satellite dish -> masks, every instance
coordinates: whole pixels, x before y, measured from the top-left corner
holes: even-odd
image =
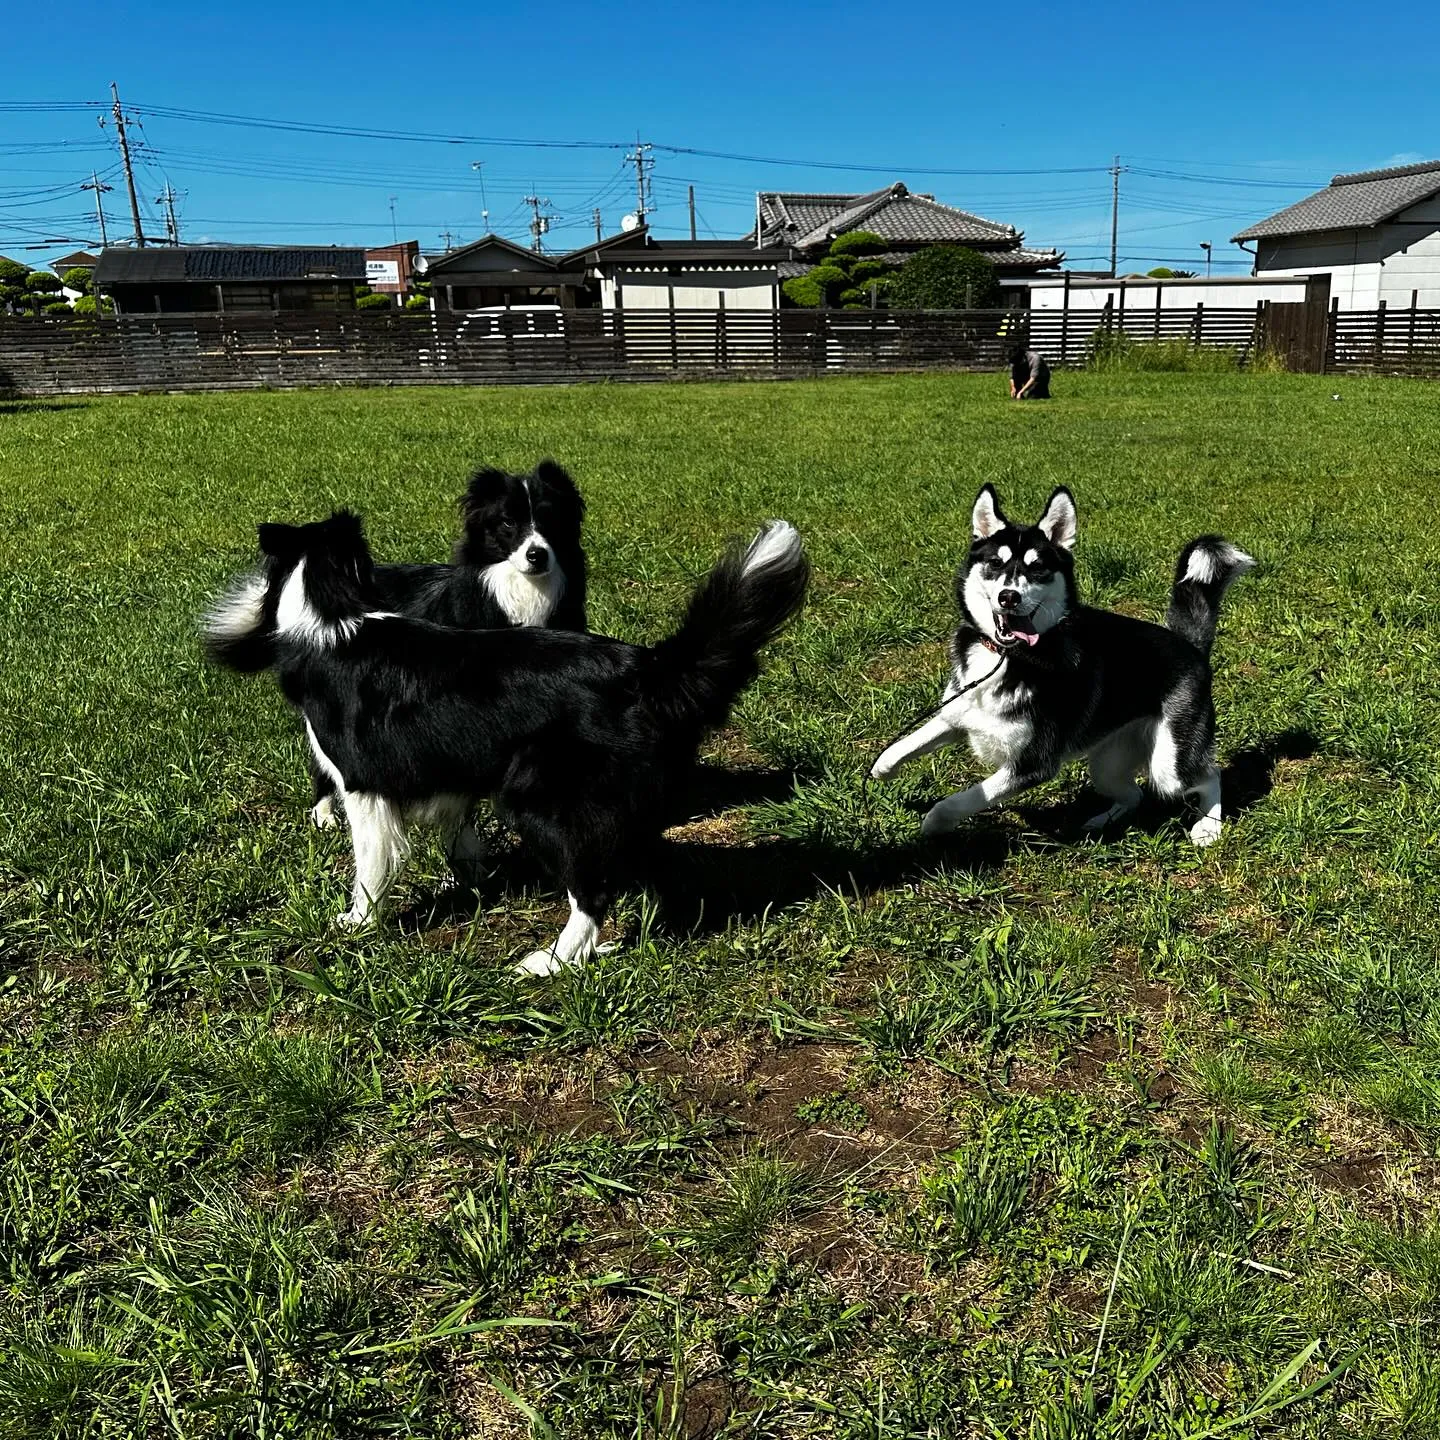
[[[631,232],[638,228],[640,224],[639,218],[636,214],[630,213],[623,216],[621,223],[621,230],[625,232]]]

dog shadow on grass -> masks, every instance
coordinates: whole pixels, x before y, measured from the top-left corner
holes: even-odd
[[[828,891],[863,899],[938,871],[983,874],[1002,869],[1016,852],[1036,842],[1070,847],[1094,836],[1082,824],[1104,802],[1088,794],[1060,805],[1009,807],[1023,827],[980,819],[939,843],[920,839],[918,821],[913,839],[903,844],[876,843],[873,837],[859,837],[856,846],[799,839],[752,837],[744,808],[786,799],[805,778],[788,769],[736,769],[702,764],[684,805],[670,818],[677,828],[666,835],[647,871],[661,933],[699,938],[726,931],[732,924],[754,924],[768,912],[807,902]],[[1309,732],[1296,727],[1236,752],[1222,771],[1223,810],[1228,820],[1258,805],[1272,791],[1280,764],[1314,755],[1319,743]],[[418,896],[399,920],[411,932],[470,921],[477,898],[474,892],[455,886]],[[504,851],[483,896],[488,900],[519,891],[547,892],[551,885],[521,846]],[[1178,809],[1147,797],[1137,813],[1100,834],[1103,840],[1130,828],[1152,835],[1177,822]]]
[[[1283,761],[1307,759],[1316,753],[1319,741],[1304,728],[1291,728],[1236,752],[1221,769],[1222,810],[1225,820],[1231,821],[1261,803],[1273,790],[1278,769]],[[1156,799],[1146,786],[1145,797],[1138,810],[1098,832],[1085,831],[1084,820],[1105,807],[1106,802],[1092,790],[1065,804],[1042,810],[1017,807],[1028,826],[1061,843],[1074,843],[1093,836],[1110,839],[1128,830],[1153,835],[1183,819],[1187,824],[1196,817],[1177,805]]]
[[[803,903],[830,892],[863,899],[938,869],[988,872],[1006,863],[1013,839],[998,828],[977,830],[962,847],[947,847],[943,853],[920,839],[917,826],[911,843],[879,844],[873,836],[859,835],[853,845],[754,835],[746,809],[787,800],[807,778],[790,769],[729,769],[719,764],[702,764],[683,801],[668,818],[671,826],[644,870],[660,934],[700,938],[726,931],[731,925],[756,923],[768,912]],[[455,886],[418,894],[400,919],[401,928],[415,932],[470,920],[477,897],[474,892]],[[522,846],[514,845],[494,857],[497,864],[479,899],[492,902],[507,893],[548,892],[554,888]]]

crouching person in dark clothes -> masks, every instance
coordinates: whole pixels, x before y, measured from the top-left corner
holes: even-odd
[[[1050,368],[1044,357],[1034,350],[1022,346],[1015,349],[1011,357],[1011,380],[1010,391],[1012,399],[1049,399]]]

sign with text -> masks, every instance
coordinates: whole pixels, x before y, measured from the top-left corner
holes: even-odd
[[[367,273],[366,280],[370,286],[385,285],[398,286],[400,282],[398,261],[367,259],[366,264]]]

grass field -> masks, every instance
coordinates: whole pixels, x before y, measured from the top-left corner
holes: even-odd
[[[1062,375],[1050,406],[1009,406],[995,377],[956,376],[725,386],[251,394],[0,405],[0,954],[3,970],[0,1436],[457,1436],[1200,1437],[1440,1435],[1440,870],[1437,388],[1411,383],[1282,375]],[[548,452],[572,467],[588,496],[594,627],[633,640],[659,637],[725,538],[778,514],[800,525],[816,565],[811,602],[721,736],[654,903],[626,896],[612,927],[622,947],[560,982],[518,983],[509,962],[554,934],[564,908],[509,851],[474,915],[446,899],[439,850],[422,846],[383,932],[336,934],[349,862],[345,836],[306,828],[307,782],[297,727],[271,686],[206,669],[193,630],[208,595],[252,558],[255,523],[357,506],[381,558],[443,558],[453,531],[452,499],[477,461],[522,468]],[[1228,831],[1203,853],[1164,812],[1096,842],[1080,840],[1084,785],[1074,773],[934,848],[918,844],[919,813],[976,771],[958,750],[862,789],[860,773],[937,692],[972,496],[987,479],[1025,516],[1061,481],[1078,495],[1081,587],[1091,601],[1158,617],[1181,542],[1219,528],[1263,562],[1228,598],[1215,659]]]

